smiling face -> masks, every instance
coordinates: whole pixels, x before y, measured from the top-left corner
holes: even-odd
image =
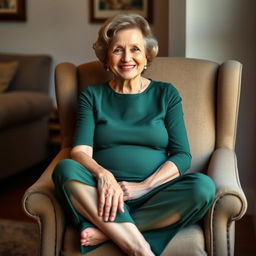
[[[131,80],[140,76],[147,62],[145,47],[145,41],[142,33],[139,29],[135,28],[129,28],[118,31],[112,39],[111,43],[108,50],[108,59],[107,64],[110,69],[116,77],[122,80]]]

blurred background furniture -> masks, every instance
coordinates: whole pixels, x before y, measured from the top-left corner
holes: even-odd
[[[239,105],[242,65],[236,61],[228,61],[220,65],[214,62],[203,60],[180,58],[158,57],[152,64],[143,76],[156,80],[171,82],[179,91],[183,100],[183,109],[191,147],[192,161],[190,172],[203,172],[212,177],[216,184],[217,194],[213,205],[202,223],[195,224],[181,230],[168,245],[162,255],[184,256],[207,255],[227,256],[234,254],[235,221],[239,220],[245,214],[247,207],[247,202],[239,181],[239,176],[235,151],[236,131]],[[40,228],[41,242],[40,255],[47,256],[59,255],[72,256],[79,256],[79,235],[73,226],[65,216],[62,208],[55,196],[53,183],[51,179],[51,174],[56,163],[62,159],[69,158],[75,126],[78,93],[87,85],[100,83],[111,78],[110,73],[105,71],[99,62],[90,62],[77,67],[71,63],[64,63],[57,65],[55,73],[55,81],[62,140],[61,150],[36,183],[27,190],[23,198],[23,207],[27,214],[37,220]],[[108,242],[87,255],[108,256],[123,255],[112,243]]]
[[[52,101],[48,94],[50,73],[52,60],[50,56],[44,55],[36,55],[8,54],[0,53],[0,179],[13,175],[46,159],[47,155],[48,123],[49,114],[52,110]]]

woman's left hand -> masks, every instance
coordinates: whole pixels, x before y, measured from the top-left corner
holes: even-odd
[[[142,182],[137,183],[133,182],[130,182],[122,181],[118,183],[123,191],[123,197],[124,201],[135,199],[136,199],[144,195],[148,192],[149,192],[149,188],[146,183]]]

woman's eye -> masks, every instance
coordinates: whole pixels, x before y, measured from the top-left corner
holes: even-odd
[[[131,49],[133,50],[131,51],[136,52],[141,50],[137,47],[135,47]]]
[[[122,49],[121,48],[117,48],[115,49],[114,49],[113,53],[118,54],[122,53]]]

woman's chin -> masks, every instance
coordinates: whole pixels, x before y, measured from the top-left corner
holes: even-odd
[[[125,80],[130,80],[134,79],[140,75],[140,74],[137,73],[135,74],[131,72],[121,72],[123,73],[119,73],[118,76],[120,79]]]

